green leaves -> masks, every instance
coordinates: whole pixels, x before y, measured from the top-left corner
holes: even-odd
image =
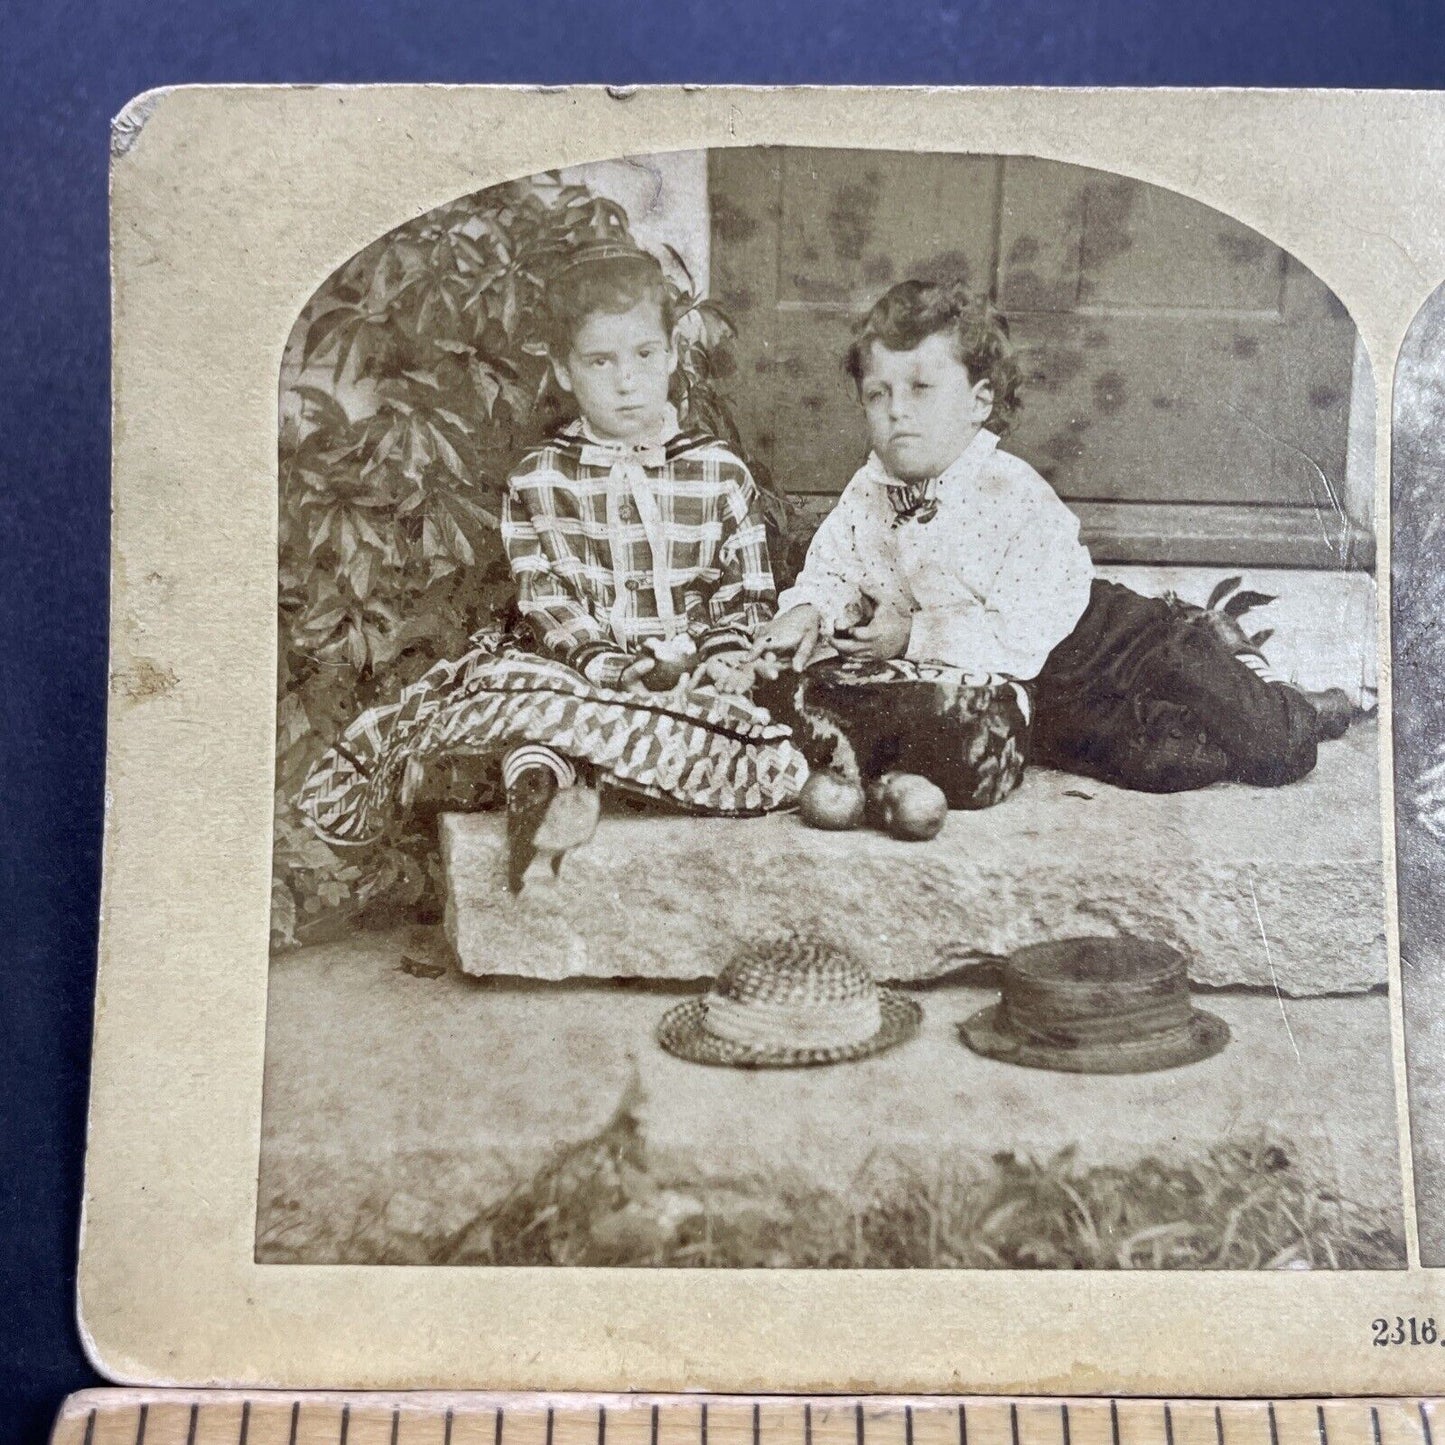
[[[1253,609],[1270,604],[1278,598],[1274,595],[1248,590],[1239,590],[1243,579],[1240,575],[1223,579],[1213,588],[1206,603],[1206,610],[1219,610],[1226,616],[1237,619]]]
[[[1229,594],[1239,587],[1243,580],[1240,575],[1223,579],[1212,589],[1206,603],[1206,609],[1212,610]]]
[[[377,845],[340,854],[309,838],[291,804],[306,773],[363,707],[388,701],[438,659],[460,655],[470,636],[503,617],[515,594],[497,533],[506,479],[515,459],[558,414],[538,324],[544,281],[557,259],[586,238],[628,234],[628,216],[617,203],[546,174],[461,198],[395,229],[350,259],[319,288],[298,320],[281,376],[279,561],[280,565],[276,892],[272,916],[284,946],[315,936],[331,917],[423,909],[435,901],[438,871],[430,836],[401,822]],[[712,302],[697,298],[680,256],[673,254],[680,356],[675,399],[685,417],[737,444],[736,429],[716,383],[731,371],[732,320]],[[760,476],[771,525],[785,524],[790,504]]]
[[[1229,616],[1236,618],[1255,608],[1267,605],[1277,599],[1274,595],[1245,590],[1238,592],[1225,603],[1222,610]]]

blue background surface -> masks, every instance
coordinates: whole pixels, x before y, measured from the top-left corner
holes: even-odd
[[[1438,87],[1445,79],[1445,8],[1435,0],[952,0],[723,3],[719,0],[471,0],[236,4],[179,0],[122,6],[19,0],[0,16],[0,673],[0,1149],[0,1430],[14,1440],[41,1441],[62,1394],[92,1382],[72,1321],[102,823],[108,526],[106,167],[108,121],[135,92],[169,82],[313,81],[1195,84]]]

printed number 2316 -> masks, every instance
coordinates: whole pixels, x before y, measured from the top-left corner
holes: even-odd
[[[1387,1318],[1378,1318],[1372,1321],[1373,1341],[1374,1346],[1403,1345],[1434,1345],[1441,1343],[1434,1318],[1401,1317],[1395,1316],[1393,1322]]]

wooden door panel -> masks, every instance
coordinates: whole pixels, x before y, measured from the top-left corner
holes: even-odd
[[[907,157],[905,166],[895,165],[896,156],[881,152],[876,161],[848,151],[787,150],[781,166],[782,216],[777,291],[778,305],[845,304],[851,312],[864,309],[891,284],[912,276],[957,275],[972,285],[988,284],[993,268],[995,191],[1000,163],[991,158],[928,155]]]
[[[1353,353],[1322,347],[1312,358],[1303,406],[1293,394],[1301,382],[1299,358],[1315,329],[1305,321],[1291,327],[1236,318],[1030,316],[1014,327],[1029,378],[1022,407],[1008,445],[1032,462],[1064,497],[1135,502],[1329,505],[1330,490],[1340,488],[1345,466]]]
[[[797,310],[777,316],[774,331],[773,363],[761,414],[769,418],[773,475],[791,492],[837,494],[867,455],[867,432],[852,382],[842,366],[851,334],[852,318],[846,314]]]
[[[1084,211],[1081,242],[1079,304],[1090,307],[1183,309],[1189,311],[1228,311],[1277,316],[1281,313],[1285,254],[1259,234],[1214,209],[1172,192],[1126,179],[1087,180],[1083,186]]]
[[[1066,312],[1079,305],[1080,264],[1087,188],[1093,173],[1051,162],[1012,157],[1005,160],[1000,193],[999,262],[995,293],[1001,308],[1011,317],[1029,311]]]
[[[793,149],[712,153],[713,291],[740,324],[740,366],[732,397],[749,453],[792,492],[822,499],[842,488],[867,451],[861,413],[842,365],[852,322],[890,283],[911,274],[966,271],[973,289],[992,292],[1008,316],[1027,376],[1022,413],[1007,445],[1031,461],[1080,512],[1106,560],[1220,561],[1244,557],[1280,565],[1314,565],[1347,554],[1353,565],[1369,565],[1368,526],[1342,512],[1356,331],[1337,299],[1312,273],[1249,228],[1193,200],[1131,179],[1039,159]]]
[[[1009,158],[1003,163],[999,223],[999,304],[1010,314],[1027,311],[1178,309],[1193,312],[1218,311],[1276,316],[1282,314],[1285,253],[1250,228],[1197,201],[1138,181],[1030,158]]]
[[[1283,403],[1291,384],[1299,339],[1276,325],[1227,320],[1111,318],[1107,325],[1067,315],[1023,317],[1014,330],[1029,377],[1024,406],[1006,445],[1036,466],[1065,498],[1159,503],[1258,503],[1331,507],[1331,479],[1343,473],[1351,359],[1336,354],[1333,367],[1316,366],[1307,410]],[[775,476],[790,492],[837,493],[867,452],[866,432],[851,381],[842,368],[852,322],[845,314],[796,310],[776,317],[769,351],[757,355],[734,392],[746,446],[766,456]]]
[[[748,148],[713,152],[709,159],[709,201],[711,216],[710,290],[713,297],[731,313],[742,329],[740,338],[745,354],[764,354],[769,344],[768,320],[777,303],[776,287],[782,207],[781,173],[783,152],[777,148]]]

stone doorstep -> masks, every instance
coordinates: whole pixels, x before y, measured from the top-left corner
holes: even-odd
[[[446,933],[465,973],[542,979],[597,978],[697,979],[713,976],[741,944],[782,926],[827,934],[852,947],[881,979],[907,981],[940,976],[981,955],[1006,955],[1025,945],[1067,936],[1136,933],[1180,947],[1200,985],[1260,987],[1299,997],[1370,991],[1387,983],[1376,728],[1362,725],[1340,742],[1324,745],[1314,774],[1280,790],[1223,785],[1188,795],[1140,795],[1068,775],[1036,769],[1005,804],[980,813],[953,812],[938,839],[907,844],[868,830],[834,834],[810,829],[792,812],[747,821],[630,813],[604,815],[594,841],[568,855],[555,880],[545,862],[534,863],[521,896],[509,895],[502,874],[503,818],[496,814],[447,814],[440,823],[447,886]]]

